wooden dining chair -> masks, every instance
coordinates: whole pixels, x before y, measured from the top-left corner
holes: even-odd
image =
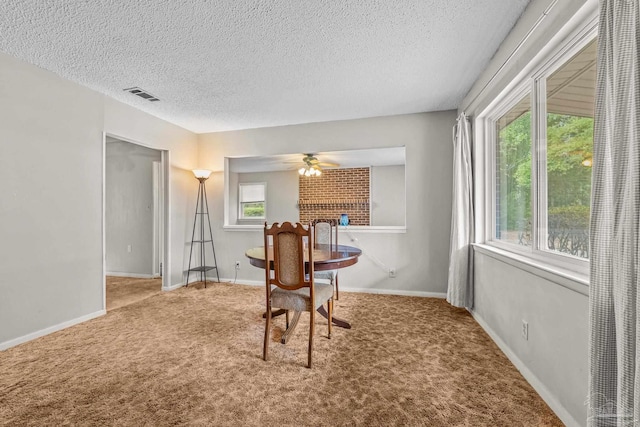
[[[271,227],[265,222],[264,234],[266,285],[266,319],[263,354],[263,359],[268,361],[272,307],[298,312],[309,311],[310,315],[309,341],[308,348],[308,367],[312,368],[313,343],[315,328],[315,323],[314,315],[317,309],[326,302],[328,303],[328,337],[331,339],[333,303],[333,287],[329,284],[315,283],[314,278],[313,255],[313,230],[312,226],[306,227],[299,223],[294,225],[289,222],[285,222],[281,225],[275,222]]]
[[[316,219],[311,222],[314,229],[314,240],[316,244],[327,244],[338,247],[338,221],[335,219]],[[314,279],[329,280],[330,285],[335,286],[335,299],[339,301],[338,270],[329,270],[327,271],[323,271],[315,272]]]

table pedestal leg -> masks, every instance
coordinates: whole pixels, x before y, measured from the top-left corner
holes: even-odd
[[[289,324],[289,326],[284,332],[281,337],[281,343],[286,344],[289,338],[290,338],[294,331],[300,318],[301,312],[298,311],[294,311],[294,314]],[[347,329],[351,329],[351,324],[345,320],[332,316],[332,322],[335,326],[340,327]],[[325,318],[328,318],[328,314],[324,306],[321,305],[316,311]],[[280,309],[272,312],[272,318],[286,313],[286,310]],[[264,313],[262,317],[266,317],[266,313]]]
[[[336,326],[347,329],[351,329],[351,324],[345,320],[335,317],[337,316],[332,316],[332,323]],[[328,314],[324,306],[322,304],[317,310],[317,312],[323,316],[324,318],[328,318]]]
[[[289,326],[283,334],[282,333],[281,342],[282,344],[286,344],[287,341],[290,336],[293,332],[299,320],[301,313],[300,311],[294,311],[294,314],[289,324]]]

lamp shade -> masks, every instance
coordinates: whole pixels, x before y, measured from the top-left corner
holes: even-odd
[[[204,169],[195,169],[191,172],[193,172],[196,178],[201,179],[208,179],[212,171]]]

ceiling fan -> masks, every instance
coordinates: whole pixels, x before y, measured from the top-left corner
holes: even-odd
[[[300,175],[308,176],[320,176],[323,167],[332,168],[338,167],[341,165],[334,163],[324,162],[320,162],[316,156],[312,153],[302,153],[305,155],[302,159],[306,166],[301,167],[298,171]]]

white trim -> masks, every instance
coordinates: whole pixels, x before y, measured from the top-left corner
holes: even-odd
[[[187,282],[179,282],[181,283],[174,284],[167,287],[163,286],[162,291],[171,291],[187,285]],[[195,283],[200,282],[200,274],[201,273],[197,272],[193,274],[195,275],[191,275],[191,280],[189,280],[188,284],[191,284]],[[212,277],[204,275],[207,282],[218,283],[218,278],[214,276]],[[220,278],[220,282],[228,281],[229,282],[233,282],[233,279],[228,279]],[[264,282],[258,282],[263,286]]]
[[[474,250],[491,257],[497,260],[555,283],[583,295],[589,296],[589,276],[557,266],[551,265],[545,261],[535,260],[529,256],[520,255],[491,245],[481,244],[473,244]]]
[[[549,391],[549,390],[526,365],[485,321],[481,316],[473,311],[469,312],[475,320],[484,330],[497,345],[523,376],[527,381],[557,415],[564,424],[570,427],[581,427],[583,423],[578,422],[560,402],[554,394]]]
[[[265,281],[263,280],[240,280],[236,279],[235,284],[233,278],[220,278],[221,283],[222,282],[227,282],[233,284],[243,285],[254,286],[261,286],[261,287],[265,286]]]
[[[105,272],[105,276],[124,277],[138,278],[145,279],[149,279],[160,278],[160,275],[148,274],[129,273],[125,272]]]
[[[163,174],[163,179],[162,186],[163,192],[164,218],[164,229],[163,233],[164,241],[162,266],[162,288],[169,287],[169,282],[171,275],[171,184],[170,150],[158,147],[138,141],[112,133],[103,132],[103,151],[102,155],[103,163],[102,190],[103,194],[102,217],[103,241],[103,277],[106,271],[106,220],[105,216],[106,204],[106,136],[116,139],[155,150],[159,152],[161,157],[160,161]],[[104,307],[106,310],[106,279],[103,286],[104,302]]]
[[[101,200],[101,227],[102,249],[102,310],[106,311],[106,134],[103,130],[102,135],[102,178],[101,191],[102,195]]]
[[[390,295],[407,296],[411,296],[432,298],[445,299],[446,297],[446,293],[435,292],[417,291],[413,291],[393,289],[358,288],[340,286],[340,292],[352,292],[356,293],[377,294]]]
[[[183,283],[176,283],[178,284],[174,284],[167,287],[163,286],[161,290],[164,292],[172,291],[181,287],[185,286],[185,284]]]
[[[225,156],[224,161],[224,172],[223,170],[224,178],[223,180],[224,186],[223,215],[223,229],[229,228],[229,214],[230,206],[229,208],[230,196],[230,177],[229,173],[230,171],[229,164],[230,158]]]
[[[90,320],[106,314],[106,310],[103,309],[92,313],[45,328],[20,337],[16,338],[0,343],[0,351],[13,347],[18,345],[44,336]]]
[[[164,181],[163,177],[164,171],[162,164],[162,151],[160,161],[153,161],[153,166],[152,170],[153,178],[153,227],[152,260],[151,271],[154,276],[161,276],[161,267],[163,260],[163,245],[164,241],[163,237],[164,225],[164,188],[163,190]]]
[[[172,225],[171,218],[171,197],[172,193],[171,188],[171,154],[169,150],[161,150],[161,165],[163,168],[163,186],[164,194],[163,199],[164,213],[163,217],[164,221],[164,229],[163,236],[164,242],[162,250],[163,251],[162,280],[162,287],[170,288],[171,272],[171,229]]]

